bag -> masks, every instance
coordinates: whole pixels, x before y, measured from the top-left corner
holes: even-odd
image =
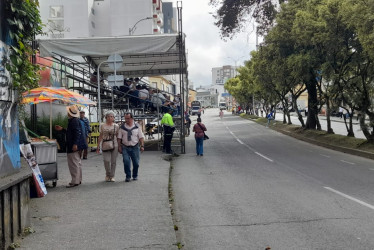
[[[114,141],[115,129],[115,125],[114,127],[114,133],[111,139],[109,140],[103,140],[101,150],[104,152],[106,152],[114,150]]]
[[[203,132],[204,134],[204,140],[208,140],[209,138],[205,133],[204,131]],[[201,127],[201,125],[197,123],[199,127],[203,130],[204,129]]]
[[[102,144],[102,151],[105,152],[114,150],[114,141],[112,140],[105,140],[107,141],[103,141]]]

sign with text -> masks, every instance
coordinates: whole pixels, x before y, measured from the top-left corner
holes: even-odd
[[[97,123],[90,123],[91,134],[90,134],[88,143],[88,147],[97,147],[97,144],[100,133],[99,130],[100,123],[96,122]]]

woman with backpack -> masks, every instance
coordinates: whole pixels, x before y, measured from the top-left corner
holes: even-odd
[[[207,130],[205,126],[201,121],[201,117],[197,118],[197,122],[194,126],[193,128],[193,132],[195,132],[196,150],[197,156],[203,156],[203,149],[204,133],[205,135],[204,131],[208,131]]]

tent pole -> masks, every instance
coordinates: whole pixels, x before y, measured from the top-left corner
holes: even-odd
[[[50,139],[52,139],[52,100],[50,100]]]

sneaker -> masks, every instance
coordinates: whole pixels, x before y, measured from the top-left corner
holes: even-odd
[[[113,178],[110,178],[110,182],[115,182],[115,178],[111,177]]]
[[[130,182],[132,180],[130,178],[126,178],[125,181],[126,182]]]
[[[138,180],[138,178],[136,177],[134,177],[133,180],[134,181]]]
[[[106,182],[109,182],[110,181],[110,177],[106,176],[105,179]]]

